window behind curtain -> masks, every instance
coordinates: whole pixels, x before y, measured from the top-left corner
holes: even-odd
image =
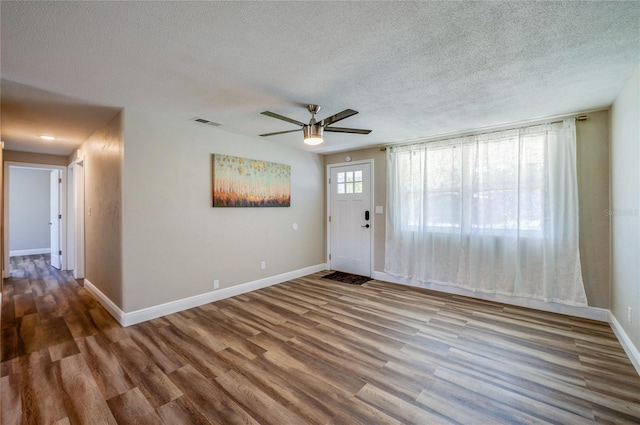
[[[575,156],[575,123],[568,121],[562,124],[547,125],[390,149],[388,153],[388,206],[385,272],[426,282],[450,284],[477,291],[530,297],[582,305],[586,303],[579,265],[577,191]]]

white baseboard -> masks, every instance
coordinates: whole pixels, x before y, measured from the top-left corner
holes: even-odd
[[[43,254],[48,254],[51,252],[50,247],[45,247],[47,248],[28,249],[24,250],[13,250],[9,251],[9,255],[10,257],[19,256],[34,255]]]
[[[238,285],[209,292],[178,300],[134,311],[125,313],[93,285],[90,281],[85,278],[85,286],[121,325],[125,327],[163,316],[242,294],[301,277],[327,269],[326,263],[320,264]]]
[[[636,346],[633,343],[625,331],[620,323],[614,315],[609,310],[608,319],[615,334],[629,358],[640,376],[640,352]]]
[[[497,294],[482,293],[470,291],[465,289],[452,286],[425,283],[416,281],[409,279],[398,278],[383,272],[374,271],[372,277],[377,280],[394,283],[423,288],[440,292],[471,297],[473,298],[496,302],[539,310],[562,314],[605,322],[608,322],[608,318],[609,310],[595,307],[583,307],[573,306],[527,298],[513,297]]]
[[[125,313],[103,293],[94,285],[87,279],[85,277],[84,282],[84,286],[111,315],[122,325],[125,317]]]

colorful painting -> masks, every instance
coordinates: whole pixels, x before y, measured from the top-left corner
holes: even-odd
[[[290,207],[290,165],[217,154],[212,154],[212,182],[213,190],[212,207]]]

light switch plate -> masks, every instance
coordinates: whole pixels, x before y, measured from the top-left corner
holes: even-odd
[[[375,206],[375,213],[378,214],[383,214],[383,206]]]

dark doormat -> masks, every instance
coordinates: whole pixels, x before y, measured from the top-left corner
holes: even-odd
[[[322,277],[325,279],[356,285],[361,285],[366,282],[372,280],[370,277],[363,276],[342,272],[336,271]]]

